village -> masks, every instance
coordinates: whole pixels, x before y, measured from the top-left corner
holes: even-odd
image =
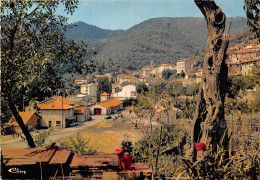
[[[199,67],[194,68],[195,61],[191,59],[180,59],[176,65],[164,64],[154,67],[154,63],[152,60],[149,66],[145,67],[140,71],[132,72],[128,74],[120,74],[115,77],[110,74],[96,75],[93,81],[89,83],[89,77],[85,77],[81,79],[76,79],[74,83],[81,85],[77,94],[68,95],[67,97],[59,96],[46,97],[44,101],[25,107],[24,112],[19,113],[29,131],[40,133],[41,131],[46,132],[46,129],[51,129],[52,131],[47,139],[51,142],[61,142],[61,140],[78,132],[106,121],[118,121],[122,116],[121,120],[131,124],[136,124],[132,128],[138,129],[137,123],[140,119],[135,115],[131,113],[129,102],[139,99],[139,94],[136,86],[140,83],[144,83],[147,87],[152,83],[163,80],[163,71],[174,71],[178,74],[183,74],[180,78],[170,80],[179,82],[184,86],[192,84],[196,84],[201,83],[202,71]],[[251,44],[247,44],[237,47],[228,49],[228,58],[226,61],[229,71],[228,76],[239,76],[250,75],[252,67],[256,67],[260,62],[260,52],[259,45]],[[15,134],[21,133],[21,129],[13,116],[9,122],[5,124],[4,132],[11,138],[1,140],[1,147],[15,147],[20,146],[20,148],[26,147],[26,145],[19,136],[15,137]],[[171,107],[171,112],[167,111],[162,107],[157,109],[152,121],[155,127],[162,123],[170,123],[177,122],[176,120],[182,117],[176,117],[177,108]],[[111,95],[107,92],[101,92],[99,102],[97,102],[98,79],[105,78],[109,81],[114,82],[111,87]],[[136,172],[139,172],[138,168],[147,168],[141,172],[147,172],[148,177],[150,172],[148,165],[135,164]],[[70,154],[71,149],[57,149],[55,154]],[[115,163],[114,157],[108,154],[101,157],[110,160],[110,165]],[[104,149],[100,152],[113,153],[113,148],[108,146],[109,149]],[[149,119],[146,119],[144,124],[149,127]],[[138,138],[130,138],[131,141],[136,142]],[[130,129],[127,136],[133,133]],[[73,163],[80,161],[72,159]],[[63,159],[65,166],[67,160]],[[76,154],[72,157],[79,158]],[[97,158],[93,156],[93,161]],[[140,133],[139,138],[143,136]],[[79,168],[79,165],[74,166]],[[100,174],[96,176],[101,177]]]
[[[100,115],[105,117],[103,118],[111,118],[110,114],[118,114],[126,105],[125,101],[131,99],[138,99],[138,94],[136,88],[137,83],[143,82],[148,86],[152,83],[163,80],[162,73],[166,70],[176,71],[177,75],[183,73],[184,76],[173,81],[181,82],[183,86],[194,83],[197,84],[201,82],[202,73],[202,69],[198,69],[194,68],[195,61],[191,59],[181,59],[174,65],[166,64],[162,64],[155,68],[152,60],[149,67],[144,67],[141,71],[135,72],[130,72],[133,74],[120,74],[115,77],[113,77],[110,73],[102,75],[95,75],[94,81],[97,83],[88,83],[89,77],[75,80],[75,83],[80,85],[80,92],[77,94],[71,95],[67,97],[57,96],[50,97],[36,105],[32,103],[30,107],[25,107],[24,112],[20,112],[24,122],[29,130],[44,128],[66,128],[78,125],[83,122],[90,120],[92,115]],[[240,47],[228,48],[228,58],[226,61],[229,76],[239,76],[250,75],[250,70],[260,64],[260,50],[259,45],[253,44],[245,44]],[[107,92],[102,92],[100,96],[100,103],[96,101],[97,94],[98,78],[107,78],[108,80],[113,82],[111,94]],[[12,117],[6,125],[5,132],[19,132],[19,126]],[[156,122],[160,117],[155,117]],[[139,78],[133,76],[138,74]]]
[[[260,131],[260,36],[258,20],[259,1],[225,2],[220,7],[213,1],[195,0],[191,3],[140,1],[80,1],[76,0],[52,1],[5,1],[1,2],[1,122],[0,148],[1,158],[1,179],[66,179],[141,180],[174,179],[178,180],[199,179],[260,179],[259,147]],[[227,9],[232,5],[232,11]]]

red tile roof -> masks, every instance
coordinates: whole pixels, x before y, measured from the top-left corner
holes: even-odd
[[[25,125],[28,121],[29,121],[32,116],[33,116],[34,112],[19,112],[19,114],[21,117]],[[12,116],[7,124],[7,125],[14,126],[19,126],[14,117],[15,116]]]
[[[75,105],[75,102],[72,101],[68,99],[63,97],[62,99],[62,96],[55,96],[53,97],[61,102],[63,98],[63,103],[70,105]]]
[[[240,54],[251,53],[255,52],[260,51],[260,49],[253,49],[251,50],[242,50],[234,51],[235,54]]]
[[[225,64],[229,65],[239,65],[240,63],[239,62],[235,63],[236,62],[232,62],[228,63]]]
[[[260,60],[260,56],[253,58],[249,60],[247,60],[243,62],[241,62],[241,64],[245,63],[252,62]]]
[[[58,110],[59,108],[59,110],[64,109],[72,109],[73,107],[65,103],[64,102],[62,106],[62,102],[58,101],[55,101],[47,105],[43,104],[39,105],[41,106],[38,105],[38,107],[42,110],[47,110],[54,109]]]
[[[77,107],[73,109],[75,110],[74,113],[79,114],[83,114],[86,110],[88,108],[84,107]]]
[[[199,72],[203,71],[203,69],[199,69],[194,72]]]
[[[105,92],[100,95],[102,96],[109,96],[111,95]]]
[[[123,103],[122,101],[115,99],[113,100],[112,100],[100,103],[99,105],[105,107],[106,108],[115,107]]]

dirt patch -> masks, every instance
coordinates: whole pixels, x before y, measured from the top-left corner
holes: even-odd
[[[96,151],[106,153],[113,153],[115,148],[119,146],[121,146],[121,142],[125,140],[128,140],[133,142],[134,143],[138,140],[143,137],[143,133],[139,130],[135,128],[134,124],[123,123],[122,121],[121,121],[104,120],[94,125],[87,128],[81,130],[80,133],[82,137],[89,141],[89,146],[93,146]],[[75,138],[76,134],[71,135],[71,136],[67,137],[60,141],[69,141],[70,137]]]

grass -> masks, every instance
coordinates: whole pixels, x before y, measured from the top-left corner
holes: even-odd
[[[96,151],[104,153],[114,153],[114,149],[119,146],[120,148],[122,140],[129,140],[133,142],[134,143],[144,135],[137,129],[134,129],[134,125],[132,124],[122,123],[121,121],[117,121],[113,122],[112,120],[104,120],[94,125],[84,129],[80,131],[81,136],[88,140],[89,140],[89,146],[93,146]],[[70,137],[74,138],[77,135],[75,134],[72,135],[67,137],[61,140],[60,142],[65,141],[70,141]]]

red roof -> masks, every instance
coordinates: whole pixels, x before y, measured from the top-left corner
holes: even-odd
[[[111,95],[105,92],[100,95],[102,96],[109,96]]]
[[[249,60],[247,60],[241,63],[241,64],[244,63],[252,62],[260,60],[260,56],[253,58]]]
[[[19,112],[19,114],[21,117],[25,125],[29,120],[30,120],[34,113],[35,112]],[[14,116],[13,115],[7,124],[11,126],[19,126],[15,119],[14,120]]]
[[[74,113],[79,114],[83,114],[86,110],[88,108],[84,107],[78,107],[74,108]]]
[[[56,110],[60,109],[58,110],[65,109],[72,109],[73,107],[65,103],[61,104],[63,103],[59,101],[55,101],[47,105],[43,104],[39,105],[41,106],[38,105],[38,107],[42,110],[56,109]]]
[[[225,64],[229,65],[239,65],[240,63],[239,62],[235,63],[236,62],[232,62],[228,63]]]
[[[99,105],[105,107],[106,108],[115,107],[123,103],[122,101],[115,99],[113,100],[112,100],[100,103]]]
[[[194,72],[199,72],[203,71],[203,69],[199,69]]]
[[[242,50],[234,51],[235,54],[240,54],[251,53],[260,51],[260,49],[254,49],[250,50]]]

